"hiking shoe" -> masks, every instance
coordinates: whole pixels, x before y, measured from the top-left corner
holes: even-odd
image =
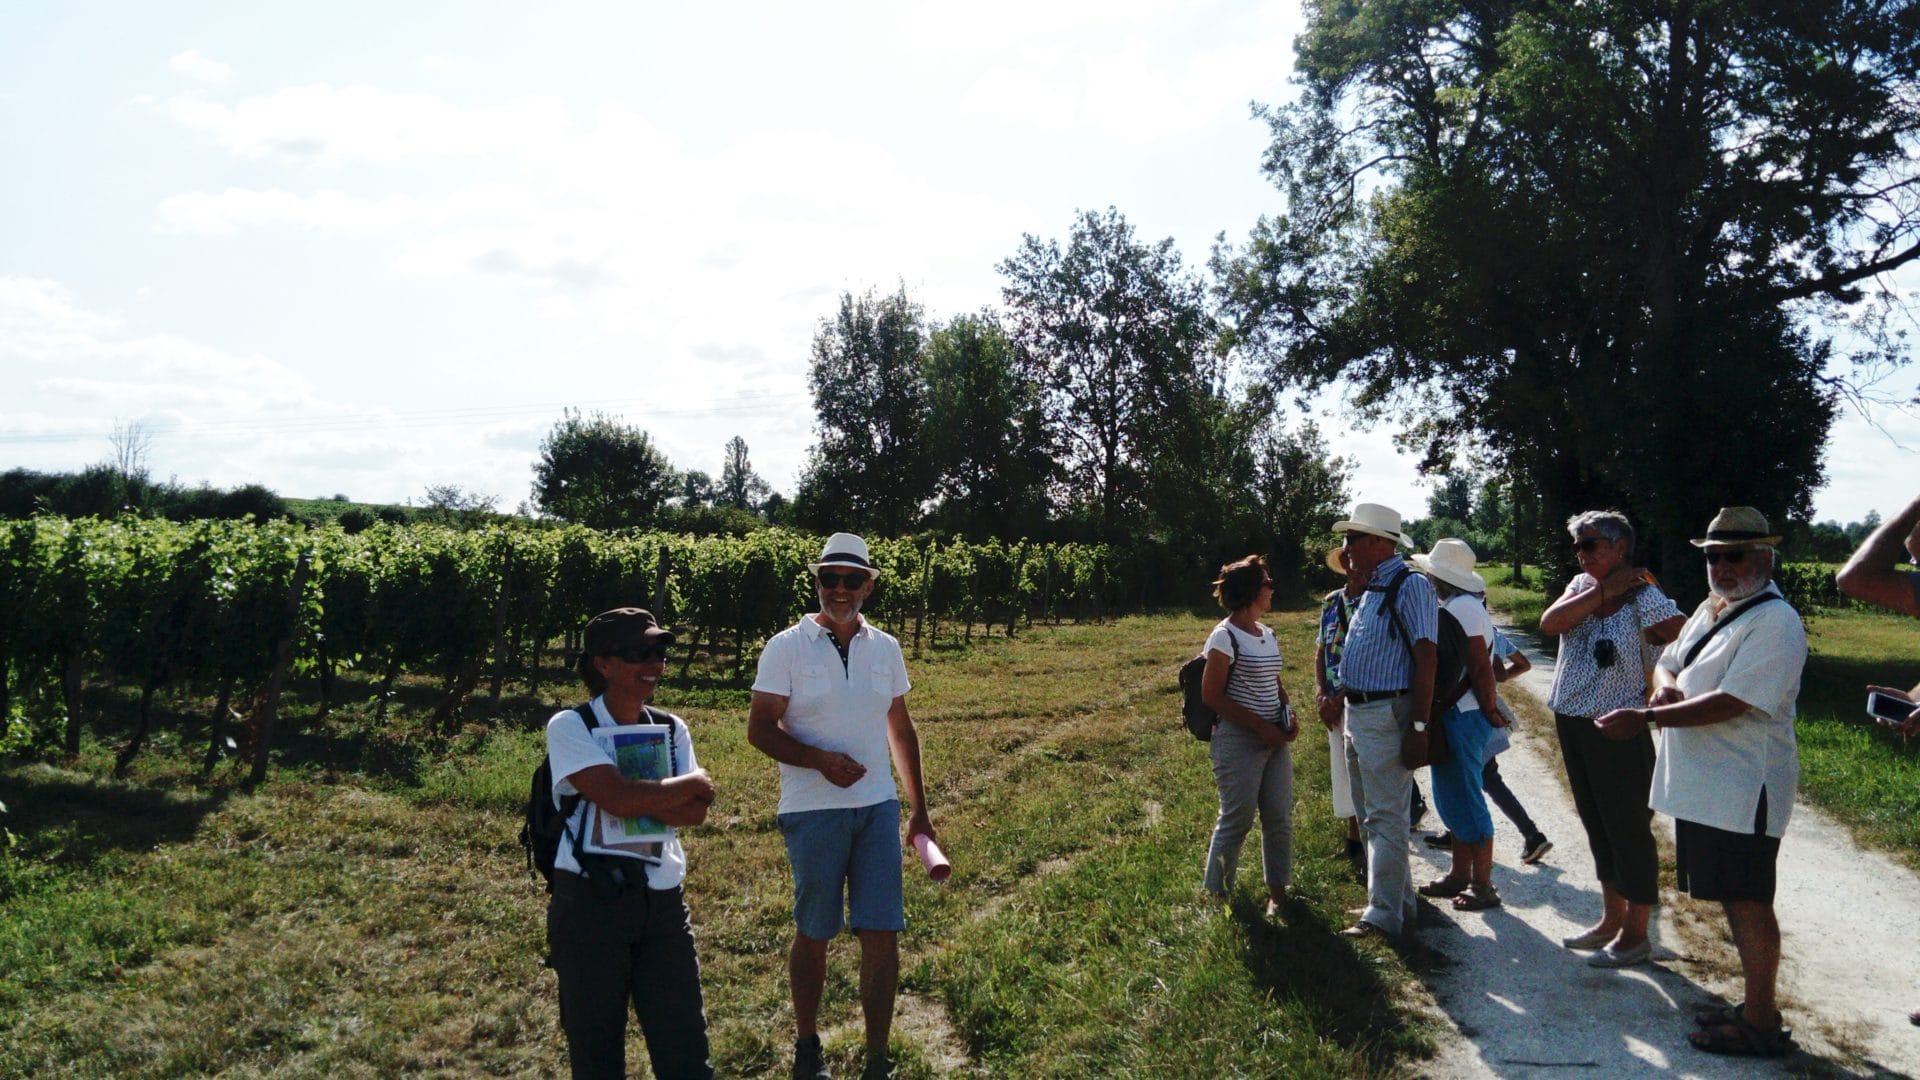
[[[870,1056],[867,1060],[861,1075],[861,1080],[895,1080],[894,1063],[891,1055],[883,1055],[876,1057]]]
[[[1523,842],[1521,861],[1526,864],[1537,864],[1553,847],[1552,842],[1543,835],[1537,835]]]
[[[821,1042],[817,1034],[796,1040],[794,1046],[794,1061],[791,1075],[796,1080],[831,1080],[832,1074],[825,1064]]]
[[[1450,830],[1427,836],[1424,841],[1428,847],[1439,849],[1450,849],[1454,842],[1453,834]]]

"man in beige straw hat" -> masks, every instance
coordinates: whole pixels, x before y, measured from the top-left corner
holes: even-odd
[[[1721,902],[1742,964],[1746,1000],[1732,1007],[1701,1009],[1690,1039],[1695,1047],[1712,1053],[1777,1056],[1795,1047],[1774,1002],[1782,939],[1773,906],[1778,850],[1796,795],[1798,766],[1793,722],[1808,643],[1802,621],[1771,580],[1779,538],[1757,508],[1724,507],[1694,545],[1703,549],[1711,591],[1663,653],[1654,670],[1649,707],[1610,711],[1594,722],[1609,737],[1630,738],[1651,725],[1659,731],[1659,746],[1650,795],[1651,809],[1675,818],[1678,887],[1696,899]]]
[[[1357,922],[1341,933],[1353,937],[1390,936],[1413,930],[1417,917],[1417,899],[1409,864],[1410,802],[1414,778],[1401,759],[1402,736],[1409,728],[1422,739],[1432,699],[1436,658],[1438,606],[1432,583],[1409,567],[1398,549],[1411,544],[1403,534],[1399,512],[1379,504],[1359,503],[1348,519],[1334,523],[1355,572],[1366,577],[1366,592],[1352,614],[1340,663],[1349,781],[1367,839],[1368,902]]]

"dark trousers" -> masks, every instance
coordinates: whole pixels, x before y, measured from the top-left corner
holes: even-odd
[[[1524,839],[1530,841],[1541,834],[1515,793],[1505,783],[1499,772],[1496,758],[1488,757],[1482,775],[1484,793],[1493,801],[1521,832]]]
[[[662,1080],[712,1077],[698,962],[682,891],[630,887],[617,898],[602,898],[582,876],[556,871],[546,920],[550,961],[558,976],[562,1025],[567,1037],[572,1075],[576,1078],[621,1078],[626,1075],[624,1037],[629,999],[640,1022],[654,1075]]]
[[[1596,729],[1591,718],[1556,714],[1556,727],[1570,788],[1592,852],[1596,877],[1631,902],[1650,905],[1658,902],[1658,855],[1651,828],[1652,812],[1648,804],[1656,753],[1650,732],[1625,740],[1608,739]]]

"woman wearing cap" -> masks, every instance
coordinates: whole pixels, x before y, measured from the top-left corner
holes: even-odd
[[[1456,538],[1439,539],[1430,554],[1412,556],[1411,561],[1433,581],[1442,612],[1457,621],[1465,634],[1465,689],[1435,685],[1435,708],[1446,706],[1442,730],[1450,753],[1432,766],[1433,801],[1452,836],[1453,864],[1447,876],[1419,887],[1419,893],[1431,897],[1450,897],[1456,910],[1473,911],[1497,907],[1502,903],[1491,881],[1493,826],[1481,785],[1493,726],[1507,723],[1495,707],[1495,678],[1489,651],[1495,633],[1490,618],[1477,594],[1485,592],[1485,580],[1474,570],[1478,558],[1467,543]]]
[[[591,837],[601,812],[625,818],[650,817],[668,826],[700,825],[716,792],[712,780],[696,763],[687,725],[678,717],[647,705],[664,671],[666,650],[673,637],[645,610],[629,607],[605,611],[588,622],[576,668],[593,697],[585,707],[557,712],[547,724],[547,744],[556,808],[566,796],[580,796],[556,855],[547,920],[550,962],[558,977],[562,1020],[574,1078],[625,1076],[624,1034],[629,1000],[640,1022],[655,1077],[712,1077],[698,962],[681,886],[687,862],[677,835],[613,855],[576,851],[581,837]],[[609,751],[590,735],[591,728],[652,723],[670,726],[670,776],[657,781],[626,779]]]
[[[1646,926],[1657,897],[1658,854],[1652,834],[1649,798],[1656,756],[1651,735],[1644,731],[1625,741],[1607,739],[1595,728],[1594,719],[1616,709],[1644,707],[1648,693],[1641,645],[1663,645],[1675,638],[1686,619],[1646,571],[1631,566],[1635,532],[1623,514],[1612,511],[1589,511],[1573,516],[1567,523],[1581,571],[1539,619],[1541,632],[1561,636],[1554,682],[1549,699],[1572,795],[1588,840],[1603,893],[1603,911],[1595,925],[1562,941],[1570,949],[1594,950],[1587,963],[1600,967],[1619,967],[1643,961],[1652,953]]]
[[[1281,658],[1275,633],[1258,621],[1271,607],[1274,584],[1260,556],[1252,555],[1222,567],[1213,589],[1216,600],[1231,613],[1212,630],[1205,644],[1207,659],[1202,679],[1202,700],[1224,721],[1215,726],[1209,748],[1219,796],[1219,811],[1208,854],[1203,885],[1217,898],[1225,899],[1231,890],[1241,847],[1257,813],[1262,829],[1263,871],[1269,893],[1268,914],[1277,914],[1291,880],[1293,769],[1289,745],[1297,733],[1287,693],[1280,684]]]

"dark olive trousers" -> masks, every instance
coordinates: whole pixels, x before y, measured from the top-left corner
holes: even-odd
[[[562,1025],[567,1037],[572,1075],[578,1080],[625,1077],[625,1024],[629,1001],[640,1022],[654,1076],[662,1080],[713,1077],[698,963],[681,889],[659,890],[631,887],[615,898],[601,897],[584,877],[556,870],[546,921],[550,961],[558,976]]]

